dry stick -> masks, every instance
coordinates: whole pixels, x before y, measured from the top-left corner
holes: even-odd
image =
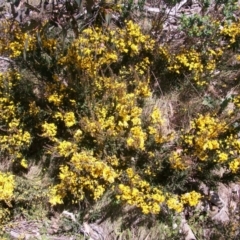
[[[161,20],[160,18],[160,22],[159,20],[157,24],[158,24],[158,26],[166,21],[168,18],[172,9],[171,7],[169,10],[168,8],[168,12],[166,14],[165,19],[163,16]],[[161,12],[157,13],[160,14],[160,13]],[[159,16],[158,14],[157,18]],[[152,28],[153,30],[153,27]],[[152,31],[152,30],[151,29],[151,31]]]
[[[192,87],[201,99],[203,100],[203,98],[195,87],[189,79],[187,75],[186,77],[186,74],[183,74],[184,76],[188,81],[191,85]]]
[[[7,130],[2,128],[2,126],[0,126],[0,131],[6,132],[10,132]]]
[[[16,63],[12,60],[8,58],[4,57],[1,57],[0,55],[0,60],[3,60],[9,62],[13,64],[14,64]]]
[[[150,233],[150,231],[145,238],[144,240],[148,240]]]
[[[162,95],[163,97],[163,93],[159,83],[153,71],[151,71],[152,74],[157,84]]]

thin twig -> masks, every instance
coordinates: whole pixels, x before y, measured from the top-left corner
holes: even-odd
[[[153,71],[151,71],[152,74],[155,80],[155,81],[157,84],[162,95],[163,97],[163,93],[159,83]]]
[[[11,59],[5,57],[1,57],[0,55],[0,60],[3,60],[9,62],[13,64],[15,64],[15,62]]]
[[[190,84],[194,90],[203,101],[203,98],[200,94],[196,87],[194,85],[189,79],[189,77],[185,74],[183,74],[184,76]]]

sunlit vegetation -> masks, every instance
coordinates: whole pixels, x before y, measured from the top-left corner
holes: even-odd
[[[74,9],[67,9],[70,21],[63,25],[51,18],[45,18],[37,27],[28,29],[16,21],[2,19],[0,23],[0,55],[14,63],[0,75],[0,159],[4,166],[0,173],[0,224],[5,217],[9,221],[14,218],[14,208],[18,208],[17,187],[14,177],[26,174],[37,161],[42,169],[42,176],[48,177],[47,194],[42,198],[48,208],[63,206],[74,208],[83,203],[93,204],[99,201],[106,192],[111,192],[115,203],[121,206],[133,206],[140,210],[139,214],[150,215],[183,213],[185,209],[194,209],[206,197],[199,186],[204,183],[209,187],[214,187],[220,182],[228,183],[239,181],[240,164],[239,113],[240,104],[239,91],[239,76],[223,81],[216,75],[227,68],[226,62],[234,55],[238,68],[240,63],[239,47],[240,31],[240,21],[227,13],[236,2],[232,1],[220,10],[206,16],[196,15],[182,18],[179,30],[187,33],[185,45],[176,46],[176,42],[171,43],[162,42],[149,30],[142,31],[142,26],[129,15],[125,5],[102,5],[94,14],[91,21],[80,19],[80,23],[73,17]],[[172,94],[187,94],[190,100],[179,107],[173,106],[173,117],[168,117],[167,110],[156,104],[159,98]],[[114,24],[109,22],[109,10],[122,16],[120,24]],[[193,110],[192,100],[197,96],[201,103]],[[224,169],[223,176],[218,174],[218,169]],[[215,88],[214,95],[209,89]],[[82,211],[88,211],[86,206]]]

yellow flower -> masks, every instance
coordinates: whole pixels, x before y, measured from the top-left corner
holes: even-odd
[[[65,124],[67,127],[71,127],[71,126],[75,125],[76,121],[75,116],[73,112],[67,112],[64,116],[64,120]]]
[[[22,159],[20,163],[22,167],[26,168],[27,169],[28,168],[28,164],[26,160],[27,159]]]
[[[19,126],[20,120],[18,119],[14,119],[8,124],[9,126],[9,128],[14,130],[15,129]]]
[[[56,112],[54,116],[54,118],[58,119],[63,120],[63,116],[61,112]]]
[[[181,200],[183,204],[187,204],[191,206],[196,206],[199,202],[199,201],[201,198],[201,194],[198,193],[194,191],[186,193],[181,196]]]
[[[67,166],[62,166],[64,165],[60,166],[59,171],[60,169],[59,178],[62,180],[64,180],[69,177],[70,173],[69,171],[69,167]]]
[[[37,115],[39,113],[40,109],[37,105],[36,107],[36,102],[34,101],[30,103],[29,106],[29,113],[32,115]]]
[[[45,137],[53,138],[57,133],[57,128],[55,124],[53,123],[46,123],[46,122],[42,125],[43,131],[43,132],[42,136]]]
[[[106,189],[102,186],[104,185],[98,185],[94,190],[93,195],[94,195],[93,199],[94,197],[94,200],[98,200],[103,194],[105,190]]]
[[[130,137],[130,138],[127,139],[127,145],[130,147],[134,145],[134,139]]]
[[[63,204],[63,196],[59,194],[58,193],[59,189],[58,191],[58,185],[55,186],[51,188],[50,187],[49,194],[49,203],[53,204],[51,205]]]
[[[55,106],[59,106],[61,103],[63,96],[60,96],[56,93],[53,94],[48,97],[48,100],[49,102],[54,104]]]
[[[119,161],[117,157],[115,156],[117,155],[112,155],[114,156],[107,156],[107,159],[106,159],[108,163],[112,166],[117,167],[119,165]]]
[[[79,129],[75,131],[77,132],[74,133],[74,136],[73,136],[76,141],[80,141],[82,137],[82,133],[83,134],[81,130]]]
[[[151,126],[149,126],[148,129],[150,135],[155,134],[157,133],[157,129]]]
[[[4,173],[0,172],[0,200],[7,201],[11,200],[13,196],[14,186],[15,185],[14,176],[8,173]]]
[[[182,159],[181,153],[176,151],[175,151],[173,152],[172,152],[170,157],[169,160],[170,163],[172,168],[178,170],[186,170],[188,167],[184,161]]]
[[[159,109],[155,107],[154,108],[150,116],[151,118],[151,123],[155,124],[157,123],[161,125],[162,125],[164,121],[163,120],[161,117],[161,114]]]
[[[240,169],[240,158],[236,159],[235,159],[229,163],[229,167],[232,172],[235,173]]]
[[[224,161],[228,160],[228,154],[227,154],[223,152],[219,152],[218,155],[218,159],[219,157],[218,161],[221,162],[226,162]]]
[[[64,141],[58,143],[57,150],[61,157],[62,156],[67,157],[71,154],[76,151],[77,148],[76,145],[68,141],[64,140]]]
[[[155,202],[154,202],[151,207],[151,212],[154,214],[158,214],[159,213],[161,209],[159,204]]]
[[[136,149],[144,150],[145,148],[144,144],[145,146],[146,133],[143,132],[141,127],[139,126],[135,126],[131,128],[130,133],[131,136],[127,139],[127,145],[128,147],[132,147]]]
[[[172,197],[168,199],[166,203],[167,203],[168,208],[171,209],[175,210],[177,212],[182,212],[183,210],[183,204],[180,202],[179,201],[176,197]]]
[[[135,173],[132,168],[128,168],[126,171],[126,172],[128,176],[129,179],[130,177],[130,179],[134,177],[135,175]]]
[[[110,182],[108,183],[113,183],[115,179],[116,175],[114,171],[110,168],[106,166],[105,167],[103,170],[102,175],[104,180]]]
[[[220,147],[219,142],[216,140],[209,140],[204,144],[203,145],[203,150],[210,149],[210,150],[217,149]]]
[[[143,204],[141,205],[142,213],[145,214],[149,214],[150,213],[149,206],[147,204]]]

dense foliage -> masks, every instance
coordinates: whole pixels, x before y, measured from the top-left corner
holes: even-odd
[[[239,93],[239,78],[218,80],[218,72],[224,70],[227,62],[233,55],[238,68],[240,59],[239,51],[240,20],[229,13],[236,2],[232,1],[218,11],[207,16],[197,14],[190,17],[182,16],[179,30],[185,33],[185,43],[176,47],[177,40],[169,43],[161,42],[153,32],[157,28],[142,31],[141,26],[134,19],[126,5],[99,5],[87,20],[73,18],[78,5],[66,6],[67,20],[47,17],[32,28],[12,20],[0,20],[0,56],[10,62],[10,67],[0,74],[0,136],[1,150],[0,160],[6,166],[0,173],[0,201],[8,204],[1,204],[1,219],[5,210],[8,215],[11,203],[17,202],[14,192],[14,177],[26,173],[37,160],[41,162],[44,173],[48,175],[51,180],[47,201],[52,205],[76,206],[80,202],[98,202],[106,191],[111,191],[115,202],[122,205],[126,204],[138,207],[144,214],[159,214],[161,209],[170,214],[173,210],[178,213],[189,207],[195,208],[205,196],[200,186],[203,182],[209,187],[215,186],[220,182],[230,183],[239,179],[240,166],[239,113],[240,102]],[[174,117],[168,114],[169,109],[159,107],[158,100],[171,93],[189,95],[189,99],[194,99],[197,95],[201,102],[194,110],[191,101],[180,107],[176,105],[172,107]],[[120,15],[113,25],[109,12]],[[218,169],[224,169],[224,173],[220,175]],[[157,31],[161,33],[161,25]],[[216,8],[222,3],[216,3]]]

